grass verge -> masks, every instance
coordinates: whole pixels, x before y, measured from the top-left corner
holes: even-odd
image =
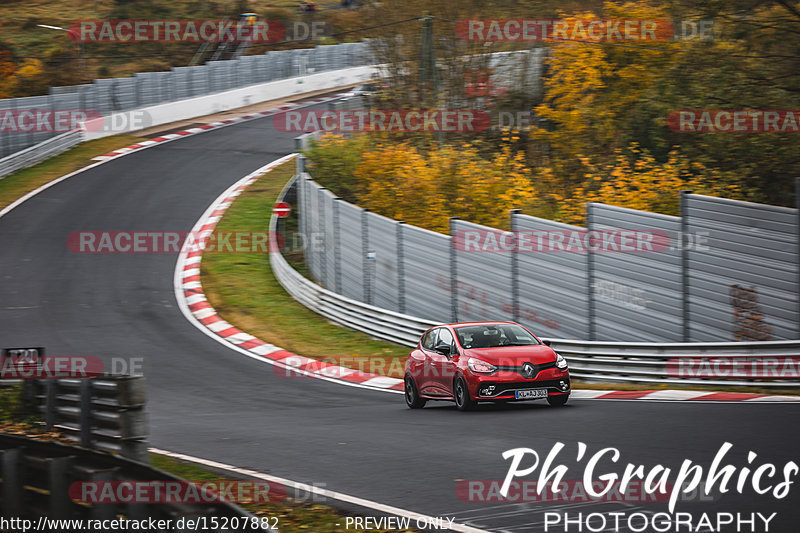
[[[65,152],[36,165],[16,172],[0,179],[0,209],[4,208],[18,198],[54,179],[84,167],[92,163],[92,158],[129,145],[134,144],[145,139],[139,137],[119,135],[99,139],[82,143]]]
[[[205,254],[201,264],[201,280],[206,296],[219,315],[231,324],[263,340],[298,354],[380,374],[401,377],[408,348],[372,339],[368,336],[330,323],[320,316],[300,304],[284,291],[271,271],[268,255],[263,253]],[[236,199],[217,226],[216,231],[265,231],[268,227],[272,207],[281,190],[294,173],[295,163],[291,161],[273,170],[257,181]]]

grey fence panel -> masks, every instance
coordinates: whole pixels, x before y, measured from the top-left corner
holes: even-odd
[[[420,228],[403,224],[402,235],[405,260],[403,264],[405,276],[405,297],[407,314],[438,322],[450,322],[452,318],[451,302],[450,247],[451,237]]]
[[[480,250],[469,251],[466,247],[457,244],[454,248],[457,294],[457,319],[461,321],[514,320],[512,285],[512,252],[492,252]],[[453,220],[451,231],[456,243],[465,243],[464,232],[475,232],[476,235],[485,236],[490,233],[500,238],[501,232],[493,228],[458,220]]]
[[[519,251],[516,255],[518,278],[518,321],[532,329],[538,335],[549,337],[580,339],[589,339],[588,284],[588,254],[573,252],[535,252]],[[525,215],[515,214],[512,218],[515,231],[581,231],[585,229]]]
[[[333,222],[335,205],[338,201],[335,196],[327,189],[320,190],[320,203],[319,207],[320,227],[321,233],[312,239],[313,245],[318,247],[322,255],[322,259],[325,263],[323,270],[321,279],[323,286],[334,291],[336,287],[336,255],[334,247],[336,244],[336,232]]]
[[[193,72],[192,67],[174,67],[172,70],[172,77],[171,81],[174,89],[174,98],[175,100],[190,98],[194,96],[192,75]]]
[[[362,217],[363,209],[341,200],[338,202],[339,240],[341,294],[352,299],[364,302],[366,293],[365,287],[363,242],[362,237]]]
[[[136,73],[133,77],[121,78],[99,79],[90,84],[75,86],[50,88],[48,96],[8,99],[0,99],[0,111],[11,109],[82,109],[105,115],[182,99],[295,76],[366,64],[364,60],[369,60],[365,43],[347,43],[339,45],[318,46],[313,49],[300,49],[269,52],[261,55],[243,56],[234,60],[212,61],[200,66],[174,68],[167,72]],[[6,156],[49,139],[62,132],[38,131],[22,132],[0,131],[0,157]]]
[[[320,187],[310,180],[305,181],[307,225],[307,238],[313,240],[313,235],[320,231],[319,218],[319,211]],[[315,246],[309,246],[307,249],[307,260],[310,273],[317,281],[322,281],[323,270],[322,265],[323,256],[321,251]]]
[[[798,288],[798,212],[794,209],[689,194],[683,199],[685,222],[689,233],[704,236],[708,242],[689,247],[687,254],[687,281],[690,341],[746,340],[781,340],[798,338]]]
[[[593,266],[592,292],[596,339],[603,340],[657,342],[680,342],[683,338],[682,310],[683,306],[682,275],[682,256],[679,245],[681,223],[679,218],[619,207],[600,204],[590,204],[590,230],[630,230],[653,235],[653,250],[646,252],[626,252],[600,251],[592,254],[591,259]]]
[[[371,298],[367,303],[383,308],[397,310],[399,306],[398,260],[400,260],[397,243],[398,222],[373,213],[368,213],[366,218],[368,231],[368,251],[375,253],[369,255],[366,263],[370,271],[369,280],[371,284],[370,289]]]

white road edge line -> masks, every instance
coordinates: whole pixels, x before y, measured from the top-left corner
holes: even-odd
[[[384,513],[409,518],[413,520],[431,520],[435,517],[364,499],[339,492],[329,490],[271,475],[247,469],[241,468],[210,460],[204,459],[151,447],[148,451],[161,455],[243,475],[254,478],[276,483],[312,494],[352,504]],[[464,533],[490,533],[490,532],[462,524],[453,523],[449,530]]]
[[[174,292],[180,311],[189,322],[206,335],[230,349],[237,351],[255,360],[275,366],[282,369],[289,370],[294,374],[300,373],[308,377],[327,381],[341,385],[396,394],[405,394],[401,391],[374,387],[329,377],[306,371],[254,353],[238,346],[219,336],[210,330],[197,319],[190,310],[184,294],[182,281],[184,265],[189,250],[184,249],[180,253],[176,262],[173,281]],[[276,167],[296,157],[296,152],[270,162],[245,176],[233,184],[215,199],[197,221],[189,234],[195,234],[206,224],[207,220],[223,201],[237,188],[253,177],[262,175]]]

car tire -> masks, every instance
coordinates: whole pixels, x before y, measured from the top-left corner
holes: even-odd
[[[419,396],[418,390],[414,381],[410,375],[406,375],[404,381],[404,394],[408,407],[412,409],[421,409],[426,405],[427,401]]]
[[[465,380],[460,376],[454,381],[453,392],[456,407],[461,411],[469,411],[474,409],[477,405],[477,401],[471,399],[469,395],[469,391]]]
[[[548,404],[553,407],[559,407],[564,406],[567,402],[569,398],[569,394],[565,394],[561,395],[548,395],[547,400]]]

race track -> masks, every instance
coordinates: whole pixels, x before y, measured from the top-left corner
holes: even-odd
[[[91,355],[103,358],[142,356],[147,383],[152,446],[254,469],[430,515],[457,517],[457,521],[492,531],[542,531],[542,512],[564,505],[552,503],[504,504],[461,501],[456,495],[456,480],[503,479],[509,464],[500,455],[510,448],[531,447],[543,457],[558,440],[568,445],[560,457],[575,459],[576,442],[585,442],[592,453],[610,445],[621,449],[623,466],[612,467],[621,474],[625,463],[678,467],[685,458],[707,465],[725,440],[735,445],[727,460],[742,468],[751,449],[760,455],[754,464],[768,461],[780,466],[798,456],[800,405],[669,403],[622,401],[574,401],[565,409],[552,409],[541,403],[485,408],[473,413],[458,413],[451,404],[434,404],[421,411],[408,411],[401,395],[349,387],[314,379],[278,378],[272,366],[243,356],[201,333],[180,313],[172,284],[177,254],[75,254],[67,249],[67,237],[72,231],[112,230],[188,231],[214,199],[231,184],[253,170],[292,151],[294,134],[276,132],[268,117],[177,140],[110,161],[49,188],[0,218],[0,336],[2,346],[46,346],[49,355]],[[778,511],[769,531],[794,532],[800,515],[796,491],[780,502],[770,496],[726,495],[716,502],[679,504],[679,511]],[[620,503],[571,505],[570,511],[618,510]],[[571,479],[580,477],[583,467],[571,466]],[[650,509],[665,511],[665,503],[644,505]]]

